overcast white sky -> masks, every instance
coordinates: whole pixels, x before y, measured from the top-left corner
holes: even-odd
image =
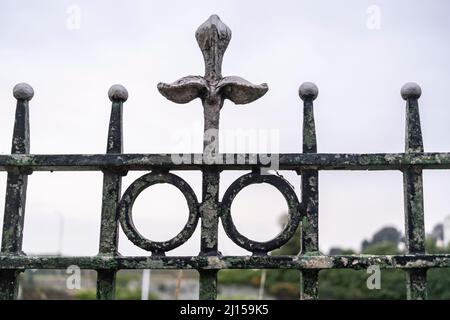
[[[170,82],[187,75],[204,74],[203,60],[194,36],[197,27],[215,12],[232,30],[233,36],[224,59],[223,74],[241,76],[254,83],[268,82],[269,91],[262,99],[245,106],[236,106],[227,100],[221,114],[221,131],[225,133],[240,130],[272,131],[279,135],[278,146],[271,146],[272,151],[301,153],[302,106],[297,94],[298,86],[305,81],[315,81],[320,91],[315,107],[319,152],[402,152],[404,147],[404,102],[398,92],[405,82],[414,81],[422,85],[423,93],[420,103],[425,151],[450,151],[450,108],[447,95],[450,88],[450,34],[448,1],[246,1],[23,1],[1,0],[0,8],[0,153],[10,153],[15,104],[11,89],[17,82],[29,82],[36,92],[30,107],[31,153],[104,153],[110,109],[107,91],[111,84],[121,83],[129,90],[129,98],[124,108],[125,153],[202,152],[202,108],[198,99],[186,105],[177,105],[164,99],[156,90],[159,81]],[[53,253],[57,251],[61,216],[64,221],[62,248],[63,254],[94,255],[98,248],[102,183],[102,173],[42,173],[33,173],[29,180],[25,226],[24,251],[30,253]],[[320,172],[320,249],[326,251],[333,246],[359,248],[361,241],[386,224],[404,230],[401,172]],[[187,208],[181,195],[173,187],[160,185],[149,188],[137,201],[134,212],[137,228],[152,240],[166,240],[178,233],[187,218]],[[233,216],[240,231],[254,240],[267,240],[277,234],[279,215],[287,209],[282,196],[269,186],[252,186],[240,193],[233,207]],[[450,213],[450,172],[428,171],[424,174],[426,227],[428,231]],[[199,250],[199,234],[198,229],[193,239],[169,254],[197,254]],[[221,233],[220,248],[224,254],[245,254]],[[201,197],[201,173],[184,173],[179,174],[193,185],[198,197]],[[120,248],[122,254],[146,254],[132,245],[121,233]],[[221,194],[243,172],[222,174]],[[191,133],[192,144],[180,146],[174,137],[180,130]],[[283,173],[300,193],[300,179],[293,173]],[[124,189],[143,173],[133,171],[124,180]],[[0,175],[0,200],[5,196],[6,172]],[[373,4],[380,14],[379,29],[370,8]],[[225,146],[223,152],[244,151]],[[262,146],[249,151],[265,151]]]

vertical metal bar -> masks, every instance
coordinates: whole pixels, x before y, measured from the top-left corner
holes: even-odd
[[[201,255],[218,255],[218,234],[219,212],[219,193],[220,173],[217,169],[203,169],[201,217]],[[215,157],[219,152],[219,127],[220,109],[223,104],[223,99],[220,99],[218,103],[215,101],[211,104],[207,101],[203,101],[204,109],[204,143],[203,156],[205,162],[213,162]],[[202,300],[214,300],[217,296],[217,270],[202,270],[199,272],[200,280],[200,291],[199,298]]]
[[[104,169],[101,224],[100,236],[99,255],[118,255],[118,220],[116,208],[121,196],[121,186],[122,176],[126,173],[116,171],[109,169]],[[123,112],[123,103],[128,99],[128,92],[122,85],[115,85],[110,88],[108,94],[112,103],[107,144],[107,153],[119,154],[123,152],[122,118]],[[115,291],[116,270],[110,269],[97,271],[97,299],[106,300],[114,299]]]
[[[218,255],[219,195],[220,171],[213,169],[203,169],[201,216],[201,255]],[[231,37],[231,31],[217,18],[211,17],[196,31],[196,37],[203,54],[205,63],[205,79],[207,83],[218,83],[222,77],[221,72],[222,58]],[[219,153],[219,133],[220,111],[223,105],[225,97],[217,90],[210,90],[202,99],[204,114],[203,159],[207,163],[214,163],[216,155]],[[201,270],[199,273],[199,299],[204,300],[215,300],[217,297],[217,270]],[[217,31],[218,26],[222,28],[224,34],[219,39]]]
[[[319,252],[318,243],[318,170],[305,170],[301,172],[302,196],[302,205],[305,210],[306,214],[302,219],[301,246],[301,254],[314,254]],[[303,153],[317,153],[317,145],[314,116],[313,107],[313,102],[317,97],[318,93],[318,89],[315,84],[307,82],[301,85],[299,89],[299,94],[304,103],[303,112]],[[318,277],[319,271],[315,270],[305,270],[301,272],[300,295],[300,299],[318,299]]]
[[[200,290],[199,299],[202,300],[215,300],[217,297],[217,275],[218,271],[216,270],[203,270],[199,272],[200,274]]]
[[[405,225],[405,230],[406,246],[409,254],[425,253],[424,209],[423,204],[423,187],[422,168],[415,166],[409,166],[403,169],[404,199]],[[424,151],[420,120],[419,111],[418,100],[421,94],[421,89],[416,83],[406,83],[401,90],[401,94],[406,103],[406,112],[405,153],[422,152]],[[427,299],[427,280],[426,276],[427,270],[421,269],[412,269],[407,271],[407,299]]]
[[[219,191],[219,186],[220,172],[213,170],[203,170],[203,184],[201,213],[202,217],[201,222],[201,255],[218,255],[218,229],[219,215],[218,211]],[[202,300],[212,300],[216,299],[217,293],[217,275],[218,271],[214,270],[202,270],[199,272],[200,278],[200,294],[199,298]]]
[[[2,254],[11,255],[18,255],[23,254],[22,249],[23,232],[28,174],[32,172],[20,172],[17,170],[8,171],[3,225],[3,229],[1,249]],[[34,94],[33,88],[24,82],[15,86],[13,90],[14,97],[17,99],[11,154],[28,154],[30,150],[29,115],[29,102]],[[21,270],[13,269],[15,270],[8,270],[0,271],[0,299],[4,300],[9,299],[16,299],[18,291],[18,277]]]

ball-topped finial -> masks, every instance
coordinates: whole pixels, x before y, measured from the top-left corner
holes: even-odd
[[[417,99],[421,96],[422,92],[421,88],[417,83],[413,82],[409,82],[402,86],[401,91],[401,95],[404,100],[407,100],[411,98],[416,99]]]
[[[34,95],[34,91],[32,87],[29,84],[25,83],[18,83],[20,84],[16,84],[13,89],[13,93],[14,97],[18,100],[24,100],[28,101],[32,99]]]
[[[318,88],[314,83],[310,82],[304,82],[299,88],[299,95],[300,97],[303,101],[309,98],[313,98],[311,99],[314,100],[317,98],[318,94]]]
[[[109,99],[114,102],[114,101],[125,102],[128,98],[128,92],[125,87],[119,84],[114,84],[116,85],[111,86],[108,92]]]

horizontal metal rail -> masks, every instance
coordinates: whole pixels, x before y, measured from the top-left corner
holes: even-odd
[[[325,255],[275,256],[180,256],[154,256],[150,257],[134,256],[73,256],[69,257],[53,256],[0,256],[0,269],[65,269],[73,264],[82,269],[110,270],[131,269],[185,269],[208,270],[237,269],[291,269],[304,270],[313,269],[317,270],[330,269],[366,269],[372,265],[376,265],[383,269],[422,269],[450,267],[450,254],[407,254],[403,255],[337,255],[329,256]]]
[[[17,168],[21,171],[96,171],[108,169],[133,170],[142,170],[142,171],[167,169],[176,170],[200,170],[206,167],[213,167],[220,170],[250,170],[261,167],[270,167],[281,170],[400,170],[409,166],[414,166],[426,169],[450,169],[450,152],[419,152],[417,153],[376,153],[370,154],[334,153],[322,153],[310,154],[302,153],[280,154],[218,154],[213,162],[204,161],[203,154],[107,154],[71,154],[63,155],[23,154],[0,155],[0,171],[13,171]]]

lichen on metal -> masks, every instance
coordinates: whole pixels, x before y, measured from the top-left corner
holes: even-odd
[[[315,84],[307,82],[300,86],[298,93],[303,103],[303,132],[302,153],[276,154],[278,169],[294,171],[301,176],[301,200],[297,198],[292,186],[279,176],[260,174],[262,168],[271,166],[263,161],[261,154],[223,154],[219,152],[219,128],[220,112],[226,98],[236,104],[246,104],[261,98],[269,90],[266,84],[255,85],[238,76],[222,76],[222,61],[231,38],[231,31],[215,14],[198,28],[195,36],[204,58],[205,72],[203,76],[186,76],[170,84],[161,83],[156,86],[162,95],[173,102],[185,104],[197,98],[201,100],[204,112],[203,152],[199,154],[185,154],[182,161],[176,163],[174,154],[123,154],[123,130],[122,126],[123,106],[128,97],[128,91],[121,85],[113,85],[107,93],[112,104],[105,154],[70,154],[60,155],[30,154],[29,117],[29,103],[35,93],[32,87],[22,83],[14,87],[13,94],[17,101],[11,155],[0,155],[0,170],[8,173],[0,261],[0,300],[17,298],[18,276],[24,269],[63,269],[73,265],[97,271],[97,299],[114,299],[116,272],[123,269],[187,269],[198,270],[200,275],[200,299],[215,299],[217,295],[217,273],[223,269],[273,269],[296,270],[301,273],[300,299],[319,299],[318,275],[320,270],[335,269],[363,269],[376,265],[383,269],[403,269],[407,276],[407,296],[410,300],[427,298],[427,270],[431,268],[450,268],[450,254],[426,254],[425,249],[423,190],[422,172],[426,169],[450,169],[450,152],[424,152],[418,101],[422,91],[416,83],[408,83],[400,91],[406,104],[405,153],[356,154],[318,153],[313,103],[317,99],[319,90]],[[322,255],[319,250],[319,174],[320,170],[401,170],[404,178],[405,229],[407,253],[402,255]],[[99,254],[93,257],[77,256],[44,256],[26,255],[22,250],[23,229],[28,176],[35,171],[101,171],[103,175],[103,190],[100,220]],[[264,242],[253,241],[237,231],[232,219],[231,204],[238,191],[254,183],[269,183],[276,187],[288,202],[289,220],[282,232],[274,239]],[[189,214],[187,223],[177,236],[164,242],[156,242],[145,238],[136,230],[132,217],[132,204],[145,188],[158,183],[169,183],[181,190],[188,204]],[[218,249],[218,228],[220,220],[230,239],[250,253],[243,256],[223,256]],[[200,253],[195,256],[166,256],[165,253],[185,243],[193,234],[200,220]],[[118,251],[118,233],[120,225],[128,238],[136,245],[150,252],[147,257],[123,256]],[[201,202],[196,196],[187,182],[171,172],[176,170],[199,170],[203,174]],[[299,226],[301,250],[297,255],[271,256],[269,252],[280,247],[295,236]],[[247,171],[228,188],[220,200],[220,173],[225,170]],[[122,177],[132,170],[145,172],[123,194],[121,188]]]

